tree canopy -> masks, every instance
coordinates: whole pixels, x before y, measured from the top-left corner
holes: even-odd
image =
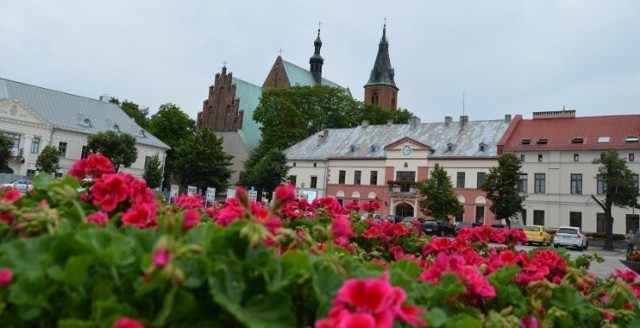
[[[163,174],[163,170],[159,156],[156,154],[151,156],[145,164],[145,168],[143,173],[143,177],[146,181],[149,188],[154,189],[160,187],[162,182]]]
[[[4,134],[0,133],[0,173],[12,173],[8,163],[12,156],[13,141],[5,136]]]
[[[113,131],[107,131],[87,136],[88,137],[87,147],[90,151],[99,153],[109,158],[113,164],[116,172],[118,172],[120,165],[126,167],[130,167],[133,162],[137,159],[137,154],[136,141],[135,137],[130,134],[124,133],[117,133]]]
[[[284,154],[281,150],[275,148],[271,148],[261,145],[250,153],[249,159],[244,162],[244,172],[240,178],[240,184],[249,187],[254,186],[260,195],[264,191],[269,194],[279,185],[285,182],[289,169],[286,163],[286,158]]]
[[[594,195],[591,195],[592,199],[603,209],[605,216],[605,237],[604,250],[613,250],[613,225],[612,206],[625,207],[638,207],[637,199],[639,194],[637,176],[628,168],[626,160],[620,156],[616,150],[610,149],[601,155],[601,157],[593,160],[593,164],[598,164],[598,178],[604,185],[604,199],[600,199]]]
[[[147,116],[149,115],[149,107],[142,108],[137,104],[133,102],[126,100],[120,102],[120,100],[112,96],[109,101],[123,109],[127,114],[129,116],[141,127],[146,129],[148,124],[148,120]]]
[[[61,168],[59,164],[59,153],[57,147],[50,145],[46,145],[43,149],[36,161],[36,170],[42,172],[49,173],[47,174],[54,175]]]
[[[205,128],[198,130],[192,137],[185,137],[175,149],[174,157],[176,168],[174,174],[180,184],[196,186],[203,192],[209,187],[217,188],[215,190],[223,190],[227,187],[232,172],[230,168],[233,157],[223,151],[222,143],[223,139],[216,136],[211,129]]]
[[[510,218],[523,209],[522,204],[526,198],[525,194],[520,193],[520,174],[521,162],[514,153],[506,153],[498,157],[498,167],[492,167],[483,184],[480,188],[485,191],[488,199],[492,201],[490,209],[496,216],[500,220],[505,220],[505,222],[510,228]]]
[[[425,215],[438,219],[443,219],[448,220],[450,216],[461,216],[464,212],[464,208],[460,203],[457,196],[453,191],[453,186],[449,176],[442,166],[436,163],[432,171],[431,170],[429,179],[420,183],[421,198],[419,202],[421,210]]]

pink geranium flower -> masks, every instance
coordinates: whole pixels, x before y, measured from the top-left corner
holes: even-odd
[[[126,317],[122,317],[112,324],[111,328],[144,328],[144,326],[139,322],[133,319]]]
[[[197,211],[193,209],[187,209],[183,214],[183,230],[186,231],[190,229],[199,223],[201,219],[201,214]]]
[[[103,211],[98,212],[87,215],[86,220],[88,222],[93,223],[99,226],[105,226],[107,223],[109,219],[107,214]]]
[[[171,257],[171,253],[169,250],[165,249],[158,249],[154,252],[153,257],[153,264],[158,267],[163,267],[167,265],[170,261]]]
[[[93,205],[99,205],[107,212],[113,211],[119,203],[127,199],[129,188],[127,184],[127,175],[123,174],[107,174],[96,180],[91,189],[91,193],[93,196]]]
[[[12,270],[7,268],[2,268],[4,269],[0,269],[0,287],[4,287],[10,284],[13,278],[13,272]]]
[[[331,231],[335,239],[336,238],[345,238],[352,237],[353,233],[350,222],[344,215],[339,215],[335,217],[333,222],[331,226]]]
[[[295,200],[296,196],[295,195],[295,188],[296,187],[291,184],[285,184],[287,185],[282,185],[277,187],[274,193],[276,202],[285,203]]]

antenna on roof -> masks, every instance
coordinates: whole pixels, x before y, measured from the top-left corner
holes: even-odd
[[[466,95],[466,91],[467,90],[463,91],[462,100],[462,115],[465,115],[465,109]]]

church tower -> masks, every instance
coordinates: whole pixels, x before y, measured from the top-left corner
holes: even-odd
[[[324,60],[320,54],[320,50],[322,46],[322,42],[320,38],[320,29],[318,29],[318,35],[314,43],[315,50],[313,55],[311,56],[309,61],[310,65],[310,70],[317,84],[321,84],[322,78],[322,68]]]
[[[397,99],[399,88],[396,86],[394,78],[394,70],[391,65],[389,54],[389,45],[386,36],[386,23],[383,28],[383,34],[379,43],[379,47],[375,62],[371,72],[370,77],[367,83],[364,87],[365,91],[364,98],[364,103],[376,105],[382,108],[393,109],[397,109]]]

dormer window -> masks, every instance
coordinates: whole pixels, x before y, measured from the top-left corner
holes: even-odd
[[[456,147],[456,145],[452,143],[448,143],[447,146],[447,151],[453,151]]]
[[[539,138],[536,143],[537,144],[541,145],[545,145],[548,144],[548,138]]]
[[[146,137],[145,131],[143,129],[139,129],[141,130],[138,130],[137,135],[140,137],[144,137],[142,138]]]
[[[118,125],[116,124],[115,123],[112,127],[112,130],[116,132],[120,132],[120,129]]]
[[[522,146],[523,145],[529,145],[531,143],[531,139],[527,138],[523,139],[521,141]]]
[[[84,126],[91,127],[91,121],[87,118],[85,118],[79,123]]]
[[[572,137],[571,143],[574,144],[583,144],[584,142],[584,138],[582,137],[574,137],[573,139]]]
[[[631,143],[635,143],[639,142],[639,136],[627,136],[625,140],[627,142]]]
[[[609,143],[610,141],[610,136],[599,136],[597,142],[600,143]]]
[[[377,146],[375,145],[371,145],[371,152],[376,152],[377,150]]]
[[[488,145],[485,143],[483,142],[479,144],[479,151],[483,152],[487,150],[486,149],[488,148]]]
[[[350,151],[353,153],[356,152],[357,148],[355,145],[351,145],[350,147]]]

